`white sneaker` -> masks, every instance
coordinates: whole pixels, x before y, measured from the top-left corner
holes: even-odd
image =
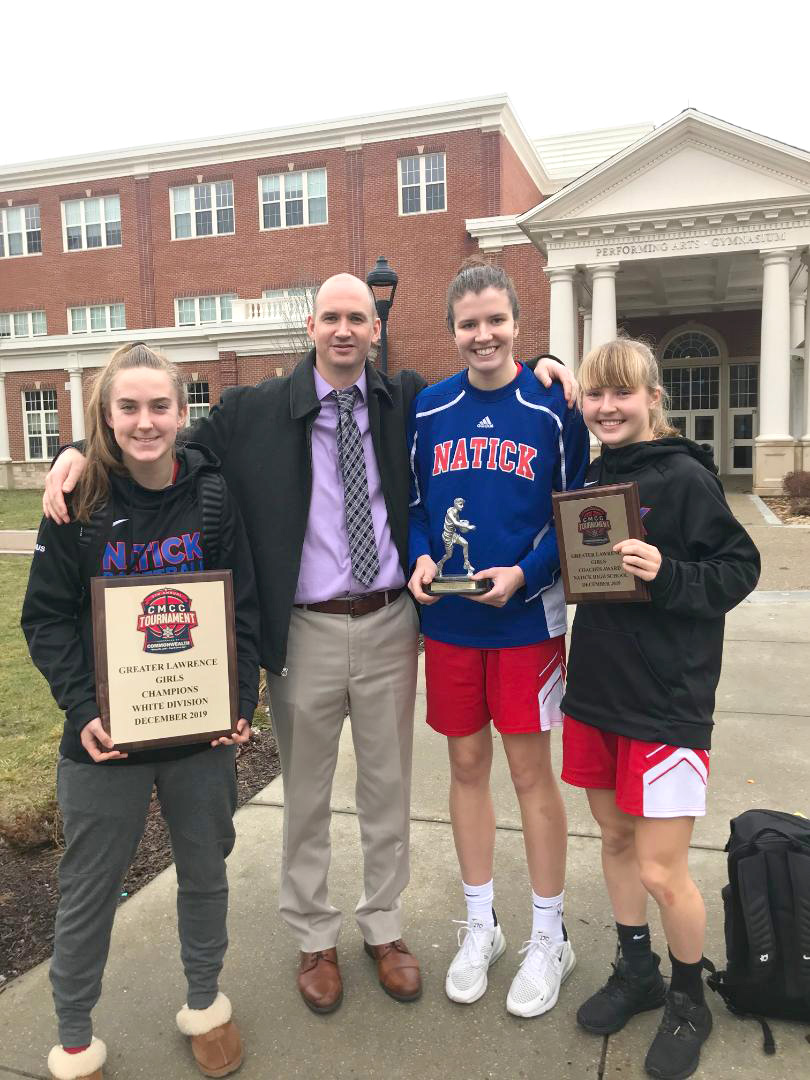
[[[479,999],[486,991],[488,979],[488,969],[504,952],[507,945],[499,924],[489,929],[476,920],[470,922],[452,920],[460,925],[457,933],[459,949],[448,970],[445,985],[447,996],[455,1002],[469,1004]]]
[[[561,945],[552,945],[547,935],[538,933],[525,943],[520,953],[525,955],[511,985],[507,998],[506,1006],[509,1013],[523,1017],[532,1017],[540,1015],[552,1009],[557,1002],[561,985],[575,967],[576,958],[569,940],[565,940]]]

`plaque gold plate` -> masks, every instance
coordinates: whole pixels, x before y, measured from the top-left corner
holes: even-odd
[[[613,551],[613,546],[625,539],[644,539],[637,483],[592,486],[565,493],[553,493],[552,500],[565,595],[567,603],[598,602],[642,602],[651,599],[645,581],[623,570],[621,554]]]

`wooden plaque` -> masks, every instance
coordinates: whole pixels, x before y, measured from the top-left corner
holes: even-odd
[[[127,751],[208,741],[231,734],[237,729],[239,704],[232,575],[230,569],[187,573],[92,578],[91,592],[97,700],[101,722],[118,750]]]
[[[643,539],[643,533],[637,484],[633,482],[612,485],[592,486],[565,493],[554,493],[552,498],[565,595],[567,603],[598,602],[632,602],[649,600],[649,590],[645,582],[622,569],[622,556],[612,550],[614,545],[625,539]]]

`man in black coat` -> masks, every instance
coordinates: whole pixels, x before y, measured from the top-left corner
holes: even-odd
[[[340,273],[322,284],[306,329],[315,347],[289,376],[227,390],[218,406],[192,429],[190,438],[210,448],[221,460],[224,475],[242,513],[254,556],[262,620],[261,661],[268,673],[274,728],[280,751],[285,793],[280,909],[300,948],[298,986],[305,1001],[315,1012],[328,1013],[340,1004],[343,989],[335,950],[342,916],[328,900],[330,796],[341,731],[348,702],[358,773],[356,800],[364,853],[364,887],[355,914],[384,990],[398,1000],[411,1001],[422,993],[418,964],[401,939],[401,893],[409,878],[409,816],[412,734],[417,661],[418,619],[406,590],[409,465],[405,430],[413,398],[426,383],[417,373],[405,370],[390,378],[376,370],[367,357],[381,330],[372,295],[363,281]],[[67,520],[63,492],[73,490],[83,461],[76,451],[65,451],[47,478],[44,512],[59,520]]]

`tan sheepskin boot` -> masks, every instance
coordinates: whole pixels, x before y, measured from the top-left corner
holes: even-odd
[[[199,1069],[207,1077],[223,1077],[237,1070],[242,1062],[242,1046],[239,1030],[232,1018],[232,1009],[230,1001],[223,993],[219,992],[214,1002],[207,1009],[199,1010],[191,1009],[185,1004],[176,1017],[179,1030],[191,1038],[191,1048]]]
[[[49,1054],[47,1063],[53,1080],[103,1080],[102,1068],[106,1061],[107,1051],[105,1043],[94,1036],[91,1043],[85,1050],[75,1054],[69,1054],[60,1046],[54,1046]]]

